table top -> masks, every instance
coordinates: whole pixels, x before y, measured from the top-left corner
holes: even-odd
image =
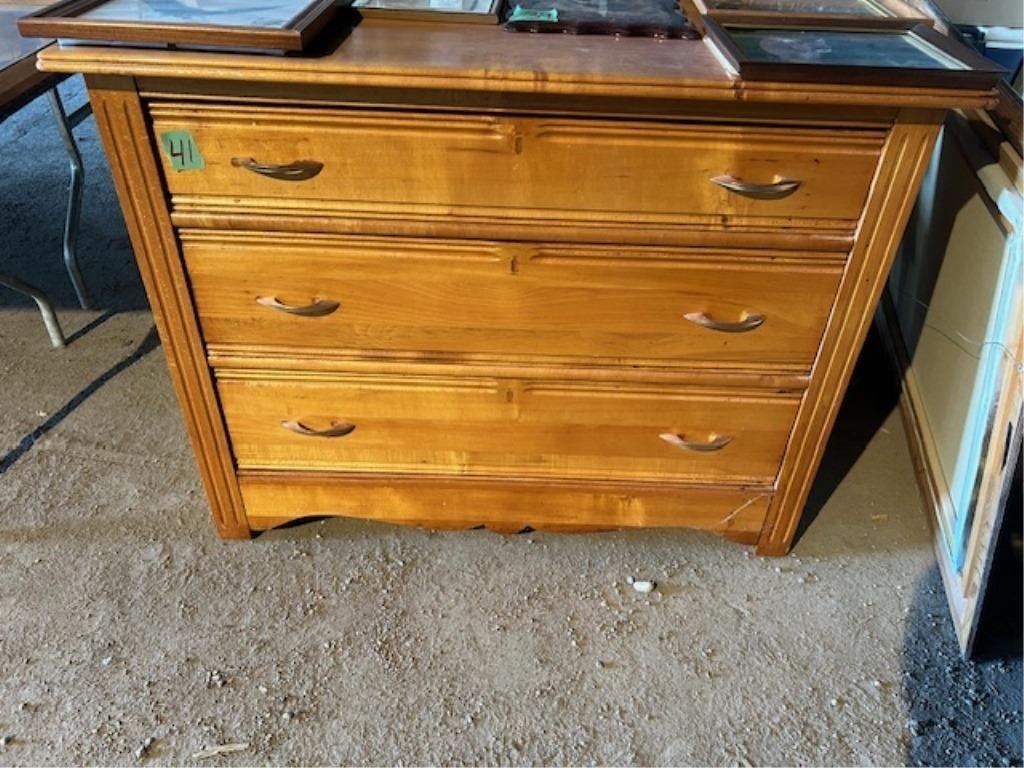
[[[326,53],[282,56],[67,44],[49,48],[40,56],[40,66],[47,71],[125,75],[143,77],[322,86],[351,86],[400,90],[480,92],[684,100],[761,102],[781,104],[833,104],[901,107],[914,106],[941,108],[981,106],[992,100],[992,93],[974,90],[741,81],[726,65],[709,40],[663,40],[603,36],[510,33],[498,26],[364,19],[353,27],[342,16],[324,33]]]

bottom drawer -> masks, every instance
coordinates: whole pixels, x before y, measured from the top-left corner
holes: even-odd
[[[697,387],[463,376],[390,376],[375,374],[302,374],[220,371],[218,387],[237,464],[240,469],[307,470],[526,478],[560,480],[738,484],[772,486],[799,403],[799,395],[747,390],[720,390]]]
[[[602,487],[566,484],[556,485],[518,481],[501,482],[479,480],[311,473],[245,472],[239,474],[241,491],[249,525],[255,530],[265,530],[301,517],[344,516],[439,528],[466,528],[482,526],[509,533],[528,527],[547,530],[593,530],[638,527],[687,527],[712,531],[744,543],[756,543],[772,496],[768,490],[696,487],[671,489],[608,484]]]

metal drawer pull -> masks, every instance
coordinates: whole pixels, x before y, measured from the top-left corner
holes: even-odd
[[[771,183],[763,184],[748,182],[731,175],[722,175],[711,178],[711,182],[737,194],[759,199],[780,199],[788,196],[797,190],[801,183],[798,179],[778,178]]]
[[[290,431],[301,436],[330,438],[346,436],[356,429],[356,425],[351,423],[333,423],[330,427],[320,430],[314,429],[296,420],[286,420],[281,422],[281,426]]]
[[[762,314],[744,312],[739,322],[728,322],[716,321],[704,312],[695,312],[684,315],[685,319],[693,323],[712,330],[730,333],[747,332],[755,329],[763,324],[766,318]]]
[[[266,164],[260,163],[251,158],[242,158],[236,157],[231,160],[232,166],[244,168],[250,171],[266,177],[286,181],[304,181],[316,176],[322,171],[324,164],[316,161],[302,160],[287,164]]]
[[[263,296],[256,298],[256,302],[260,305],[279,312],[306,317],[319,317],[331,314],[337,310],[340,306],[339,302],[325,299],[317,299],[307,305],[293,305],[285,304],[275,297]]]
[[[685,450],[700,452],[709,452],[721,450],[732,441],[732,437],[717,435],[712,435],[709,441],[701,443],[687,440],[684,435],[673,433],[663,433],[658,436],[670,444]]]

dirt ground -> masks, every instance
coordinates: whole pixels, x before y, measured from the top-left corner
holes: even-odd
[[[37,102],[0,126],[0,267],[50,290],[72,342],[65,351],[52,351],[30,302],[0,291],[0,765],[120,764],[452,764],[766,765],[1021,764],[1021,665],[1018,658],[969,665],[959,659],[900,422],[867,365],[859,372],[809,508],[811,523],[790,557],[759,559],[747,548],[691,531],[639,531],[589,535],[440,533],[340,519],[272,531],[250,542],[222,542],[215,537],[93,126],[80,128],[89,175],[82,242],[82,267],[98,301],[96,311],[78,310],[58,263],[65,167],[46,103]],[[637,594],[626,581],[631,576],[657,580],[651,595]],[[241,744],[234,753],[196,758],[204,748]],[[82,98],[79,84],[66,87],[73,102]]]

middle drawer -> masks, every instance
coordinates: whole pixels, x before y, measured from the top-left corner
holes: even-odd
[[[329,349],[336,352],[433,353],[446,359],[474,360],[510,356],[564,360],[588,358],[616,364],[686,365],[806,371],[814,359],[843,269],[833,254],[645,248],[609,246],[581,246],[249,233],[228,233],[187,230],[180,234],[205,340],[208,344],[283,349]]]

